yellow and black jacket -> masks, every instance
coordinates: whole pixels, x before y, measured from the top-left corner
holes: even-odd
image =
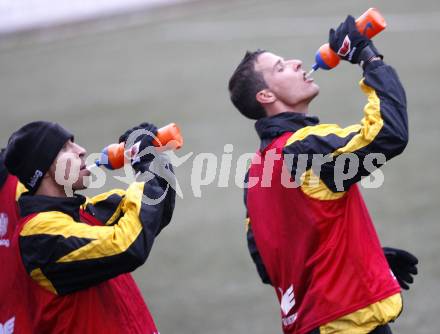
[[[283,150],[284,156],[289,155],[293,157],[287,165],[293,179],[301,184],[300,189],[307,197],[324,203],[340,199],[344,196],[350,187],[360,181],[362,177],[369,175],[373,170],[382,166],[384,162],[389,160],[402,152],[408,143],[408,124],[406,94],[394,69],[380,61],[375,61],[368,66],[360,83],[360,87],[369,100],[364,109],[364,116],[359,123],[343,128],[336,124],[326,124],[320,123],[317,117],[304,114],[292,113],[287,112],[258,120],[255,125],[257,133],[260,138],[260,151],[262,151],[274,140],[287,132],[293,133],[288,139]],[[336,160],[339,156],[345,154],[355,155],[359,160],[359,167],[351,178],[337,182],[337,174],[342,172],[341,167],[337,165]],[[246,219],[248,245],[250,253],[256,265],[260,277],[264,283],[271,283],[257,250],[251,224]],[[322,165],[320,170],[313,171],[313,160],[315,154],[326,155],[331,155],[332,159]],[[371,152],[375,154],[379,153],[385,156],[385,160],[372,160],[367,171],[365,160]],[[300,155],[307,156],[306,163],[301,167],[299,159]],[[247,190],[245,186],[244,195],[244,202],[247,207]],[[310,182],[319,174],[318,182]],[[248,184],[248,173],[244,182]]]
[[[364,108],[364,116],[360,123],[343,128],[336,124],[321,124],[316,117],[288,112],[258,120],[255,126],[261,141],[259,152],[249,171],[248,179],[259,180],[256,185],[245,191],[246,218],[248,248],[263,282],[273,285],[276,291],[286,291],[290,283],[294,287],[296,302],[283,316],[284,333],[303,333],[320,326],[320,333],[365,333],[396,318],[401,310],[400,288],[396,280],[392,277],[370,217],[356,183],[405,149],[408,141],[408,126],[405,92],[394,69],[380,61],[375,61],[367,67],[360,85],[368,100]],[[280,156],[273,165],[269,180],[275,180],[276,184],[263,185],[264,171],[271,148]],[[351,159],[358,162],[348,178],[348,169],[344,159]],[[313,165],[315,158],[324,156],[328,157],[323,164]],[[283,182],[282,169],[286,166],[289,185]]]
[[[124,273],[131,272],[146,261],[156,236],[170,222],[174,208],[175,192],[164,179],[157,176],[145,183],[139,182],[132,183],[127,190],[114,190],[89,199],[79,195],[67,198],[58,198],[24,194],[19,198],[20,215],[29,218],[19,233],[19,244],[21,256],[25,269],[37,283],[55,294],[63,295],[92,286]],[[93,226],[84,222],[83,216],[92,216],[103,224]],[[144,198],[156,199],[164,196],[163,200],[155,204],[147,204]]]

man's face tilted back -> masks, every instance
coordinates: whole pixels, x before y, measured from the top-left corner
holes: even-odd
[[[85,159],[86,150],[81,146],[69,139],[61,149],[51,166],[47,174],[58,184],[63,187],[62,180],[72,180],[74,181],[71,186],[73,191],[87,188],[86,177],[90,175],[90,171],[86,168]]]
[[[39,194],[53,196],[66,196],[68,192],[86,188],[86,183],[84,177],[91,174],[85,167],[84,158],[86,151],[80,146],[74,143],[73,139],[73,135],[59,124],[45,121],[36,121],[25,125],[13,133],[8,142],[5,157],[5,165],[10,173],[17,176],[21,182],[24,184],[31,194]]]
[[[308,105],[313,98],[319,94],[319,87],[310,79],[305,79],[305,72],[302,67],[302,62],[299,60],[285,60],[281,57],[269,52],[265,52],[259,55],[255,63],[255,70],[261,72],[267,85],[267,88],[258,93],[256,97],[259,102],[262,103],[266,110],[275,104],[278,104],[278,109],[285,111],[294,111],[299,105],[303,104]]]

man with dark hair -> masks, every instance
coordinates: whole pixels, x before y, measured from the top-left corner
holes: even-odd
[[[19,199],[18,204],[22,218],[18,224],[11,245],[13,256],[3,269],[12,277],[10,289],[2,297],[1,311],[14,318],[16,333],[141,333],[158,334],[157,329],[139,290],[130,273],[146,261],[155,238],[171,219],[174,207],[175,193],[166,180],[150,173],[148,182],[133,182],[126,191],[118,189],[88,199],[74,192],[86,188],[86,177],[91,174],[84,166],[85,149],[75,143],[71,133],[56,123],[39,121],[27,124],[18,130],[10,137],[4,157],[4,162],[9,172],[17,177],[28,189]],[[143,134],[138,138],[140,152],[152,146],[153,135],[158,131],[154,125],[142,123]],[[141,174],[148,171],[152,155],[139,155],[132,158],[132,164],[135,171]],[[120,137],[120,141],[128,142],[133,131],[139,131],[140,127],[134,127]],[[145,199],[163,199],[150,205]],[[61,184],[61,180],[73,180],[67,184]],[[67,196],[73,190],[73,197]]]
[[[258,56],[265,52],[264,50],[258,50],[254,52],[247,52],[231,78],[229,85],[229,89],[231,96],[231,100],[236,108],[246,117],[256,120],[265,116],[265,111],[263,107],[255,98],[256,94],[267,87],[265,80],[261,72],[255,70],[255,63],[257,60]]]
[[[388,323],[395,320],[401,312],[402,306],[399,282],[405,289],[412,280],[411,274],[416,274],[417,259],[405,251],[382,249],[376,232],[356,183],[389,160],[403,151],[407,143],[408,133],[405,92],[395,71],[383,62],[382,57],[370,41],[357,31],[353,17],[349,15],[336,31],[330,30],[330,48],[337,52],[348,47],[348,52],[338,52],[342,59],[361,65],[364,71],[361,87],[368,99],[361,123],[341,129],[337,124],[320,124],[318,118],[308,115],[309,103],[319,94],[319,88],[312,79],[307,77],[300,60],[286,60],[272,53],[263,51],[247,52],[228,83],[232,102],[245,117],[258,120],[255,125],[261,143],[246,176],[245,203],[247,210],[247,234],[249,250],[262,280],[274,287],[281,306],[282,326],[284,333],[339,333],[350,334],[373,333],[391,333]],[[350,165],[351,159],[359,164],[354,167]],[[398,276],[397,280],[390,270],[390,266]]]

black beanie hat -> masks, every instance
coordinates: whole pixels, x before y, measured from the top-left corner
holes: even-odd
[[[4,162],[9,172],[17,177],[32,194],[37,190],[41,182],[42,178],[47,172],[62,148],[69,139],[73,139],[73,135],[58,124],[44,121],[38,121],[27,124],[12,134],[8,142]]]

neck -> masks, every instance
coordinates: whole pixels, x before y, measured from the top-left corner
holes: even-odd
[[[49,177],[44,177],[39,187],[35,193],[35,195],[41,195],[53,197],[67,197],[64,187],[56,183],[55,180]]]
[[[310,103],[306,102],[299,103],[295,105],[287,105],[279,101],[276,101],[276,102],[266,107],[266,113],[268,117],[274,116],[281,113],[288,112],[296,113],[307,114],[309,109],[309,104]]]

